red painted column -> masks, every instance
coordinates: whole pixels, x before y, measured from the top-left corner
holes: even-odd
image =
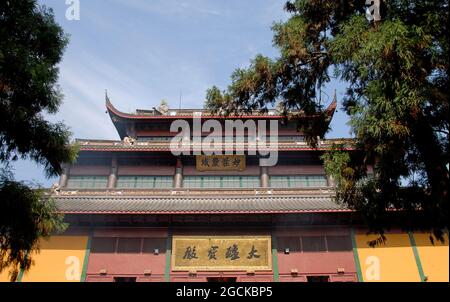
[[[110,174],[108,178],[108,189],[113,189],[116,187],[117,179],[117,173],[118,167],[117,158],[114,156],[112,159],[111,169]]]
[[[265,166],[261,166],[260,169],[260,177],[261,187],[264,188],[268,188],[269,186],[269,181],[268,168]]]
[[[70,171],[70,164],[66,163],[65,162],[62,166],[63,171],[60,177],[59,184],[60,188],[63,188],[67,186],[67,182]]]
[[[177,157],[175,172],[174,179],[174,188],[176,188],[177,189],[182,187],[183,171],[183,166],[182,162],[181,157]]]

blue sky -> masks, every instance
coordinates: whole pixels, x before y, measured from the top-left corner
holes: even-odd
[[[63,0],[39,0],[39,2],[53,8],[57,21],[71,37],[61,65],[59,82],[64,94],[64,100],[59,112],[48,118],[53,121],[64,121],[71,129],[74,138],[119,139],[105,109],[103,92],[107,89],[110,100],[120,111],[131,112],[137,109],[149,109],[159,104],[161,99],[166,99],[173,108],[178,108],[180,91],[182,95],[182,108],[202,108],[206,89],[214,85],[224,88],[229,84],[231,74],[235,68],[247,66],[250,59],[259,53],[275,58],[279,52],[272,46],[271,24],[275,21],[286,20],[289,16],[282,10],[285,0],[187,0],[183,1],[165,0],[80,0],[80,20],[68,21],[65,16],[68,7]],[[28,161],[21,161],[14,164],[16,179],[37,182],[45,186],[49,186],[58,179],[46,179],[41,167]],[[345,114],[339,109],[331,124],[332,128],[327,137],[346,137],[350,135]],[[333,81],[323,90],[331,98],[336,88],[338,100],[342,99],[345,87],[342,83]]]

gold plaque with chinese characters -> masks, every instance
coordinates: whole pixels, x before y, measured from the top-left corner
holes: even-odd
[[[205,270],[209,271],[214,270],[272,270],[271,236],[173,236],[172,243],[172,270],[176,271],[197,270]]]
[[[197,155],[196,158],[196,169],[199,171],[241,171],[245,170],[246,166],[245,155]]]

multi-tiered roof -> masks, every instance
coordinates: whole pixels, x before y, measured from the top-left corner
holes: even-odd
[[[84,189],[73,190],[62,188],[52,193],[60,211],[67,214],[143,214],[147,215],[162,214],[168,215],[181,214],[289,214],[312,213],[329,213],[350,212],[344,206],[336,204],[333,197],[335,190],[331,187],[326,188],[252,189],[188,189],[184,188],[160,189]],[[181,119],[189,120],[194,118],[194,112],[201,112],[204,119],[265,119],[274,120],[308,118],[316,118],[312,116],[306,116],[299,112],[291,112],[288,117],[281,115],[276,109],[263,113],[255,113],[238,116],[215,116],[204,110],[188,109],[172,109],[162,112],[156,108],[149,110],[138,110],[134,113],[125,113],[117,110],[107,98],[106,103],[107,112],[117,130],[121,140],[93,140],[77,139],[80,149],[80,155],[91,153],[96,155],[129,152],[149,153],[156,154],[170,152],[170,141],[148,141],[142,140],[127,141],[129,129],[135,129],[138,124],[170,124],[172,120]],[[313,148],[303,141],[278,141],[278,152],[297,152],[322,152],[329,149],[334,144],[341,144],[343,148],[353,150],[352,140],[346,139],[325,139],[321,138],[317,147]],[[325,110],[329,124],[336,109],[336,98]],[[244,144],[238,145],[234,142],[224,142],[224,150],[228,147],[236,149],[248,147]]]

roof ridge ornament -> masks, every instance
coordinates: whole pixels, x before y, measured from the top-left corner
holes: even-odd
[[[157,111],[163,115],[167,115],[169,110],[169,107],[167,101],[164,99],[162,99],[159,106],[156,109]]]

